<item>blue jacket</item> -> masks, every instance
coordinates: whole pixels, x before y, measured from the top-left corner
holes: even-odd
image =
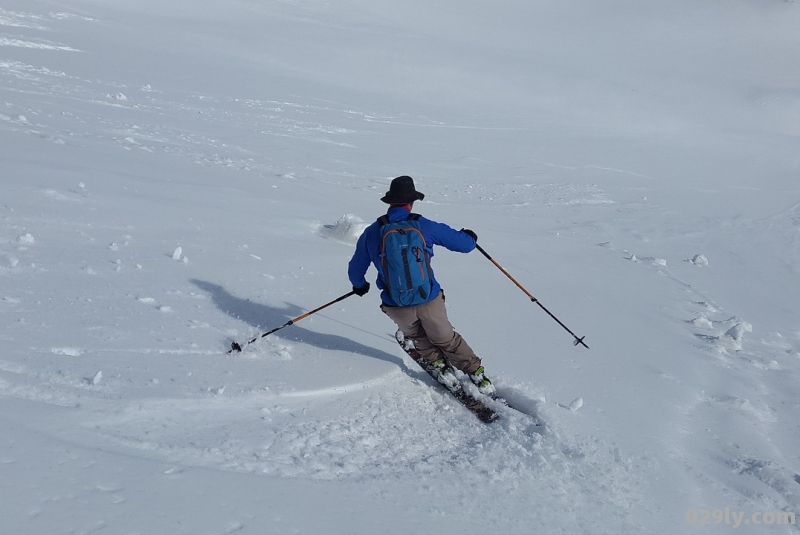
[[[386,290],[385,278],[379,257],[381,244],[380,224],[376,221],[365,229],[358,240],[354,254],[349,263],[348,276],[353,287],[358,288],[365,286],[367,282],[365,276],[370,264],[375,266],[378,273],[376,282],[378,287],[382,291],[381,296],[383,303],[389,306],[399,306],[391,297]],[[440,245],[452,251],[467,253],[473,250],[476,246],[475,240],[471,237],[444,224],[420,217],[418,221],[428,247],[433,251],[433,245]],[[408,219],[410,212],[402,207],[390,208],[387,213],[391,223]],[[437,297],[442,289],[434,275],[431,293],[428,302]]]

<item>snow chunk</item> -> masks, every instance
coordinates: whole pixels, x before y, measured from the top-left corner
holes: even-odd
[[[17,237],[16,239],[17,243],[24,244],[33,244],[35,241],[34,237],[29,233],[25,234]]]
[[[90,382],[91,382],[92,385],[98,385],[102,378],[102,371],[98,371],[92,378]]]
[[[700,315],[700,316],[692,320],[692,324],[697,327],[702,328],[713,328],[713,322],[704,315]]]
[[[726,331],[722,338],[726,345],[732,349],[739,351],[742,349],[742,343],[744,332],[752,332],[752,325],[746,322],[742,321],[734,325]]]
[[[187,257],[183,255],[183,250],[181,246],[178,246],[174,251],[172,255],[173,260],[182,262],[184,264],[188,264],[189,261]]]
[[[702,254],[696,254],[689,262],[697,266],[708,266],[708,261],[706,257]]]
[[[363,231],[368,225],[360,218],[352,214],[345,214],[333,225],[326,225],[321,228],[319,233],[324,237],[349,244],[355,244]]]
[[[63,355],[76,357],[81,355],[85,352],[81,349],[72,347],[55,347],[50,349],[52,354],[59,355]]]
[[[569,409],[573,411],[576,411],[582,407],[584,402],[583,401],[582,397],[579,397],[575,399],[569,404]]]

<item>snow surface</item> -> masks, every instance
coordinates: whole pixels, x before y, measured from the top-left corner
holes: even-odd
[[[686,511],[800,512],[800,150],[800,3],[780,0],[559,2],[238,0],[220,1],[5,0],[0,8],[0,316],[0,523],[8,534],[437,533],[575,534],[798,533],[797,525],[689,525]],[[225,350],[350,291],[344,271],[358,233],[384,210],[379,198],[396,175],[411,174],[427,198],[416,207],[425,216],[476,231],[484,248],[592,348],[573,347],[569,336],[481,255],[438,252],[435,263],[453,323],[479,353],[502,394],[526,411],[486,427],[440,392],[394,343],[392,323],[378,311],[377,293],[346,299],[231,356]]]

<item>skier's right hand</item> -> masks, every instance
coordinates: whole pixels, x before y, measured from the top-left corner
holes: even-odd
[[[353,291],[358,297],[363,296],[369,292],[370,288],[370,283],[367,282],[364,286],[357,288],[354,285],[353,290]]]

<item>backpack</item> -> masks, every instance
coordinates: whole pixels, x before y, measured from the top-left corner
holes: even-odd
[[[433,275],[430,265],[431,250],[427,246],[419,225],[420,214],[411,214],[407,220],[391,223],[386,215],[377,219],[380,226],[381,246],[379,255],[386,284],[386,289],[394,301],[401,306],[416,306],[428,302],[433,287]]]

